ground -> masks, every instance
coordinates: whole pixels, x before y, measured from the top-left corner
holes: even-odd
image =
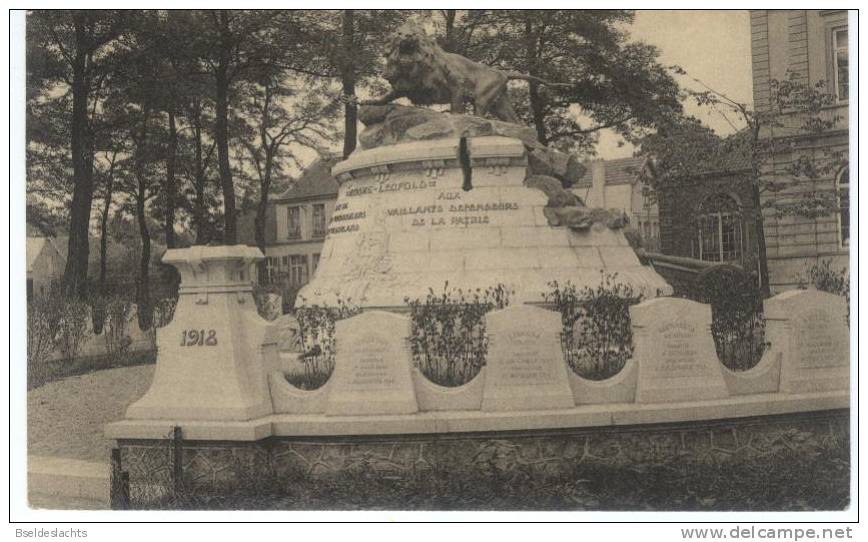
[[[83,375],[70,377],[43,385],[28,392],[28,454],[35,455],[61,457],[93,461],[108,462],[111,441],[103,437],[104,424],[122,419],[128,405],[139,398],[147,391],[156,365],[150,364],[98,371]]]

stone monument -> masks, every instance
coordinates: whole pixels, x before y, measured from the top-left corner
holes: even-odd
[[[162,261],[177,268],[181,276],[178,302],[172,322],[157,330],[158,361],[151,386],[144,396],[128,407],[126,419],[159,420],[200,420],[245,421],[269,414],[273,412],[267,379],[268,373],[277,369],[277,328],[258,315],[252,292],[252,265],[264,258],[258,248],[240,245],[230,246],[195,246],[190,248],[166,250]]]
[[[575,156],[563,154],[538,143],[532,129],[518,124],[505,97],[506,80],[528,76],[503,72],[443,51],[420,29],[401,27],[388,48],[386,74],[393,91],[382,98],[363,103],[358,116],[367,127],[360,135],[360,149],[332,169],[341,187],[315,275],[299,296],[302,304],[334,305],[339,297],[367,308],[401,308],[406,298],[424,298],[430,287],[439,290],[447,282],[452,287],[473,290],[502,284],[515,293],[513,303],[541,303],[551,281],[597,286],[602,272],[617,273],[617,280],[629,284],[649,298],[672,290],[651,267],[642,265],[621,231],[626,222],[623,212],[588,208],[568,189],[585,171]],[[447,103],[453,107],[451,113],[389,103],[402,96],[419,105]],[[476,115],[462,114],[465,101],[474,101]]]

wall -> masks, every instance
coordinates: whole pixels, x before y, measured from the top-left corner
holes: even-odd
[[[731,195],[741,204],[743,222],[742,226],[743,230],[742,248],[743,260],[740,264],[747,269],[755,268],[756,256],[755,226],[749,218],[752,211],[751,196],[748,184],[736,174],[730,173],[696,179],[694,184],[681,187],[676,190],[666,190],[659,194],[660,220],[660,251],[668,255],[698,258],[698,237],[696,219],[699,206],[706,198],[716,193],[723,193]]]
[[[812,85],[820,81],[829,81],[829,90],[833,92],[834,56],[832,49],[832,29],[847,24],[847,13],[842,10],[788,10],[774,11],[756,10],[751,12],[752,58],[755,102],[759,108],[769,105],[769,79],[788,79],[793,73],[797,81]],[[822,260],[831,260],[836,268],[848,267],[849,247],[842,244],[837,213],[816,218],[777,216],[773,209],[765,209],[764,224],[772,293],[794,288],[808,267]],[[779,129],[766,137],[794,136],[795,152],[775,156],[765,173],[765,179],[786,180],[786,167],[801,156],[828,151],[848,151],[848,101],[841,100],[821,113],[827,118],[836,120],[834,127],[820,136],[806,136],[791,128],[801,123],[797,115],[791,115],[785,122],[790,128]],[[802,185],[775,195],[765,195],[763,202],[786,201],[800,190],[814,187]],[[836,171],[822,177],[815,188],[819,190],[835,190]]]

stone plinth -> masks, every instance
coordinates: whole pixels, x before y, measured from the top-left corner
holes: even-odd
[[[635,346],[634,357],[638,362],[639,370],[635,402],[646,403],[696,401],[725,398],[730,396],[723,376],[723,367],[718,358],[710,329],[712,318],[710,306],[686,299],[672,298],[658,298],[629,307]]]
[[[849,389],[850,363],[850,336],[846,321],[847,313],[847,301],[843,297],[815,290],[793,290],[778,295],[764,302],[764,315],[766,319],[766,332],[773,348],[781,353],[780,391],[786,393],[816,392]]]
[[[150,388],[144,396],[128,408],[125,418],[140,420],[199,420],[244,421],[271,414],[273,410],[266,375],[278,367],[276,341],[270,325],[258,315],[252,292],[252,265],[264,258],[257,248],[237,245],[233,246],[196,246],[191,248],[167,250],[162,261],[177,268],[181,276],[178,304],[172,322],[157,331],[158,356],[155,374]]]
[[[651,267],[642,266],[620,230],[597,224],[583,232],[551,226],[544,213],[549,198],[539,189],[525,186],[528,160],[524,143],[517,139],[493,136],[466,139],[464,154],[460,138],[404,143],[355,152],[349,159],[336,165],[333,171],[340,184],[339,196],[313,280],[299,294],[303,304],[334,305],[339,296],[365,307],[402,307],[406,298],[424,298],[429,288],[442,289],[447,280],[451,287],[466,289],[486,288],[501,283],[515,292],[513,303],[541,303],[550,281],[595,286],[600,283],[601,271],[618,274],[618,281],[630,284],[650,297],[672,290]]]

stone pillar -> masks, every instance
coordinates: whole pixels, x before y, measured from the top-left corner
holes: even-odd
[[[125,418],[143,420],[176,420],[245,421],[271,414],[273,410],[266,376],[278,366],[275,329],[258,315],[252,293],[256,262],[264,258],[256,247],[236,246],[196,246],[189,248],[167,250],[161,261],[177,268],[181,276],[178,304],[172,322],[157,331],[157,364],[151,387],[143,397],[128,408]]]

